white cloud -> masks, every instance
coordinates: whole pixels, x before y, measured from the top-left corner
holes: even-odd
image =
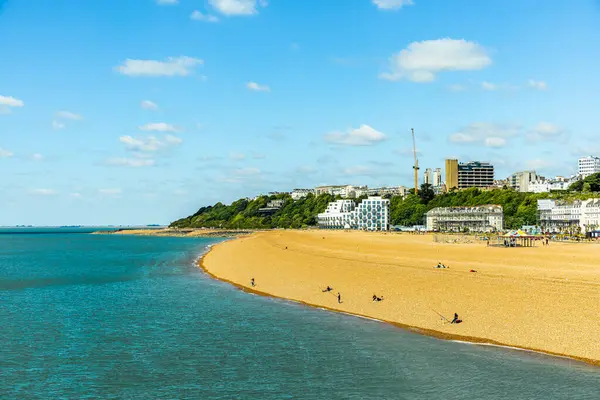
[[[247,85],[246,85],[249,90],[256,91],[260,91],[269,92],[270,90],[269,86],[265,85],[262,85],[255,82],[248,82]]]
[[[143,100],[140,105],[141,105],[142,108],[152,110],[158,110],[158,108],[159,108],[157,104],[149,100]]]
[[[264,0],[209,0],[209,4],[218,12],[227,16],[244,16],[253,15],[258,13],[258,6],[263,7],[267,7],[267,2]]]
[[[99,189],[98,192],[99,194],[104,195],[118,195],[122,193],[122,190],[118,188],[107,188],[105,189]]]
[[[43,155],[38,153],[36,153],[32,155],[32,159],[38,161],[40,161],[44,159]]]
[[[448,89],[455,92],[465,91],[466,89],[467,88],[463,85],[459,84],[453,84],[448,86]]]
[[[415,3],[411,0],[372,0],[373,4],[377,6],[378,9],[385,10],[396,10],[408,5],[412,5]]]
[[[181,138],[171,135],[166,135],[163,140],[161,140],[153,136],[146,138],[135,138],[131,136],[127,135],[119,138],[120,142],[125,144],[128,149],[133,151],[146,152],[153,152],[173,145],[177,145],[183,142]],[[143,158],[142,156],[137,158]]]
[[[243,160],[246,158],[245,154],[241,153],[231,153],[230,152],[229,157],[231,160],[235,160],[240,161],[238,160]]]
[[[30,194],[36,195],[40,195],[45,196],[54,195],[58,193],[54,190],[52,189],[40,188],[38,189],[34,189],[30,190]]]
[[[175,5],[179,3],[179,0],[156,0],[156,3],[159,5]]]
[[[233,173],[237,176],[250,176],[259,175],[261,172],[261,170],[257,168],[242,168],[240,169],[236,169]]]
[[[57,130],[65,128],[65,124],[62,123],[58,121],[54,120],[52,122],[52,128],[56,130]]]
[[[489,82],[483,82],[481,85],[483,90],[491,91],[495,90],[499,87],[497,85]]]
[[[450,135],[449,139],[452,143],[461,144],[482,144],[487,147],[492,147],[496,148],[506,146],[507,142],[507,138],[513,137],[517,135],[521,132],[521,127],[514,125],[510,125],[486,123],[473,123]]]
[[[547,83],[543,81],[536,81],[532,79],[529,79],[527,85],[528,87],[539,90],[543,90],[542,91],[547,89]]]
[[[56,113],[56,117],[59,118],[71,120],[82,120],[83,118],[83,116],[67,111],[60,111]]]
[[[350,129],[345,132],[336,131],[324,135],[324,137],[327,142],[341,145],[356,146],[363,146],[375,144],[386,139],[386,136],[368,125],[362,125],[356,129]]]
[[[491,65],[492,61],[487,53],[486,49],[474,42],[446,38],[442,39],[432,40],[411,43],[407,48],[392,56],[390,60],[390,72],[381,74],[380,78],[394,81],[404,79],[421,83],[434,81],[436,73],[443,71],[456,71],[479,70]]]
[[[167,132],[177,132],[178,130],[175,126],[162,122],[158,123],[149,123],[145,125],[139,127],[140,130],[145,131]]]
[[[7,150],[0,148],[0,158],[8,158],[13,156],[13,153]]]
[[[106,164],[116,166],[137,167],[146,167],[155,165],[155,161],[153,159],[141,158],[114,158],[108,160]]]
[[[156,77],[161,76],[186,76],[191,75],[194,71],[196,66],[203,64],[203,60],[185,56],[179,57],[169,57],[166,61],[150,60],[126,59],[123,64],[114,68],[118,72],[122,74],[135,77],[144,76]]]
[[[564,138],[567,134],[566,130],[554,124],[546,122],[541,122],[530,130],[527,136],[529,140],[534,141],[551,141]]]
[[[213,15],[208,14],[204,14],[198,10],[194,10],[190,16],[190,19],[198,21],[208,22],[211,23],[215,23],[219,21],[219,18]]]
[[[489,137],[484,139],[484,145],[487,147],[492,147],[496,148],[500,147],[504,147],[507,143],[506,139],[501,137]]]
[[[24,106],[24,102],[11,96],[4,96],[0,95],[0,106],[13,107],[22,107]]]

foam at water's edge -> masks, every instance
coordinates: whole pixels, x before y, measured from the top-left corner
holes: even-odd
[[[206,256],[212,248],[213,244],[198,260],[197,265],[209,276],[217,280],[228,283],[242,291],[252,294],[270,298],[281,299],[315,308],[339,313],[392,325],[405,330],[431,337],[444,340],[475,345],[491,346],[526,351],[576,361],[595,366],[600,366],[600,360],[591,359],[536,349],[508,345],[489,339],[451,334],[426,328],[422,328],[397,322],[377,319],[367,316],[361,314],[343,311],[321,305],[313,304],[299,300],[289,299],[282,297],[275,296],[269,293],[256,290],[230,280],[218,277],[212,273],[205,267],[204,262]]]

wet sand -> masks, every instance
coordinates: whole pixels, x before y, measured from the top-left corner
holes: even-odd
[[[465,244],[435,243],[432,235],[391,234],[331,231],[271,231],[258,233],[216,245],[201,261],[201,267],[215,277],[256,293],[295,300],[306,304],[382,320],[436,337],[505,345],[575,358],[600,366],[600,244],[554,243],[547,247],[527,248],[486,247],[485,242]],[[464,323],[448,324],[438,313],[451,320],[456,311]],[[434,269],[438,261],[448,265],[450,269]],[[372,302],[373,294],[384,298],[381,302]],[[334,288],[333,292],[321,292],[328,285]],[[342,303],[338,304],[336,295],[341,292]],[[249,287],[252,276],[257,287]]]

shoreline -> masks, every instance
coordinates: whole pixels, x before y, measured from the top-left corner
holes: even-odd
[[[354,311],[343,310],[322,304],[315,303],[305,300],[296,298],[292,296],[288,297],[274,294],[267,291],[260,290],[247,286],[236,281],[217,274],[210,270],[206,265],[206,259],[218,249],[227,244],[238,242],[241,238],[234,240],[229,240],[213,245],[202,255],[197,259],[196,263],[206,274],[212,278],[229,284],[242,291],[260,296],[281,299],[298,303],[302,305],[324,310],[346,314],[352,316],[388,324],[403,330],[414,333],[420,334],[442,340],[458,342],[463,342],[469,344],[490,346],[513,350],[537,353],[543,355],[560,358],[582,363],[596,367],[600,367],[600,360],[534,347],[523,346],[515,343],[508,343],[488,338],[441,331],[422,326],[408,324],[383,318],[379,318],[374,316]],[[256,234],[245,237],[255,237]]]
[[[142,236],[165,237],[220,237],[227,238],[245,236],[258,231],[254,230],[245,230],[223,229],[185,229],[163,228],[144,228],[142,229],[122,229],[114,231],[97,231],[90,233],[94,235],[105,235],[128,236]]]

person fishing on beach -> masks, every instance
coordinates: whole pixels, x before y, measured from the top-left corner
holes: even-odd
[[[330,292],[334,289],[329,286],[327,286],[326,289],[322,290],[322,292]]]
[[[337,295],[337,299],[339,304],[341,304],[341,295],[338,291]]]

